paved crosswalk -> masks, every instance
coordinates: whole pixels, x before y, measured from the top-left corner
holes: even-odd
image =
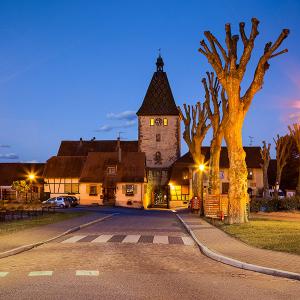
[[[54,271],[31,271],[27,273],[28,278],[29,277],[50,277],[54,275]],[[100,273],[99,270],[76,270],[75,272],[75,276],[99,276]],[[10,273],[12,272],[0,272],[0,277],[8,277],[13,274]]]
[[[176,236],[154,235],[145,235],[131,234],[127,235],[123,234],[104,234],[100,235],[75,235],[70,237],[66,237],[63,241],[60,241],[60,243],[67,244],[71,244],[83,242],[98,243],[108,243],[139,244],[145,243],[154,244],[159,244],[170,245],[174,244],[179,245],[187,245],[189,246],[194,245],[193,239],[187,236]]]

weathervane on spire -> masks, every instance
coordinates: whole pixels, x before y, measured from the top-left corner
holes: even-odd
[[[163,60],[161,56],[161,48],[158,49],[158,55],[159,53],[156,64],[157,68],[157,72],[163,72],[163,68],[164,64]]]

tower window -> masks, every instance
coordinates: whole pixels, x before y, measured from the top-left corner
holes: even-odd
[[[160,134],[156,134],[156,142],[160,142],[161,140],[161,135]]]
[[[166,126],[168,125],[168,120],[169,119],[165,118],[163,120],[163,125]]]
[[[154,126],[155,120],[154,122],[154,118],[150,118],[150,126]]]
[[[162,162],[161,151],[160,153],[159,151],[155,153],[154,158],[155,164],[162,164]]]

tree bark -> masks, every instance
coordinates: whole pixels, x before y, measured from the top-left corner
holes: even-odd
[[[300,160],[299,162],[299,170],[298,177],[298,181],[296,189],[296,196],[300,196]]]
[[[268,147],[265,141],[263,141],[263,146],[260,150],[261,157],[263,161],[263,162],[261,165],[263,173],[263,196],[264,198],[268,198],[270,197],[269,192],[268,172],[269,163],[271,158],[270,155],[270,149],[271,145],[269,142]]]
[[[210,161],[209,172],[210,192],[212,194],[220,194],[220,189],[221,191],[220,184],[220,161],[221,145],[223,137],[223,135],[220,135],[212,139],[211,143],[210,152]]]
[[[229,165],[230,163],[229,174],[229,213],[228,222],[229,224],[240,223],[248,222],[248,215],[247,208],[249,204],[249,197],[247,191],[247,167],[245,161],[246,154],[243,148],[242,139],[242,129],[244,118],[241,112],[234,114],[232,114],[226,127],[224,132],[225,134],[225,139],[228,149]]]
[[[268,194],[269,189],[268,176],[268,165],[264,164],[262,168],[263,168],[263,197],[265,198],[269,198],[269,192]]]

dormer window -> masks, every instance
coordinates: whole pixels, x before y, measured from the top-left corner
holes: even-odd
[[[116,167],[117,166],[111,166],[107,167],[107,174],[110,175],[116,175],[117,172]]]
[[[165,118],[163,120],[163,125],[166,126],[168,125],[168,120],[169,119]]]

